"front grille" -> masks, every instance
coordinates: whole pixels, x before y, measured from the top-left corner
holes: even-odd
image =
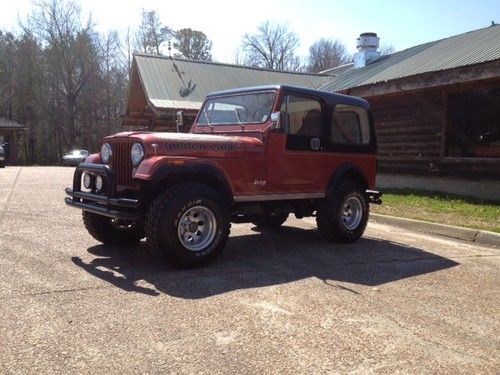
[[[133,167],[130,155],[131,145],[132,147],[133,142],[126,140],[114,140],[110,142],[112,149],[112,157],[111,168],[114,172],[116,177],[116,183],[117,187],[133,187],[134,185],[132,178],[132,171]]]

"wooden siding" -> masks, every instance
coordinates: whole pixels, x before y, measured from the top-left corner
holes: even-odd
[[[484,159],[474,158],[466,159],[448,158],[445,153],[445,134],[447,125],[447,113],[448,109],[447,98],[448,93],[453,92],[453,88],[442,88],[409,93],[404,93],[366,98],[371,105],[378,143],[378,152],[379,168],[381,172],[405,174],[451,176],[476,179],[500,180],[500,159]]]
[[[427,93],[403,94],[369,99],[372,109],[378,143],[379,165],[381,169],[390,169],[395,166],[404,166],[422,171],[433,167],[429,163],[438,161],[441,157],[442,127],[442,113],[443,101],[440,92],[425,92]]]

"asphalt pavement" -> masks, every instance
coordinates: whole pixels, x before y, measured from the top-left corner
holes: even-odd
[[[178,270],[159,264],[148,253],[144,244],[127,248],[106,247],[93,240],[83,228],[80,211],[65,206],[63,189],[71,183],[74,168],[50,167],[8,167],[0,171],[0,374],[77,374],[94,373],[211,374],[408,373],[497,374],[500,368],[500,249],[371,222],[364,237],[354,244],[339,245],[326,242],[316,232],[314,219],[290,219],[278,231],[262,233],[251,225],[233,225],[227,248],[214,264],[199,269]]]

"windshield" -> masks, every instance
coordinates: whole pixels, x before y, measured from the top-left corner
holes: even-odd
[[[262,123],[267,121],[271,113],[276,94],[275,92],[261,92],[259,93],[243,94],[231,96],[226,96],[208,99],[201,110],[197,123],[199,125],[222,125],[235,124]]]

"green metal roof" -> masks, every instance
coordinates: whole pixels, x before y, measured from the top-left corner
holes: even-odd
[[[179,59],[154,55],[134,54],[134,60],[133,69],[137,69],[138,74],[147,99],[155,108],[199,109],[206,95],[212,92],[217,91],[242,87],[275,84],[286,84],[311,88],[317,88],[326,82],[330,77],[326,75],[303,73],[295,73],[234,65],[218,63]]]
[[[496,25],[417,46],[382,57],[362,68],[345,67],[337,72],[326,71],[327,74],[339,73],[328,82],[319,88],[328,91],[340,91],[356,87],[375,84],[426,73],[437,72],[461,67],[474,65],[500,59],[500,25]]]

